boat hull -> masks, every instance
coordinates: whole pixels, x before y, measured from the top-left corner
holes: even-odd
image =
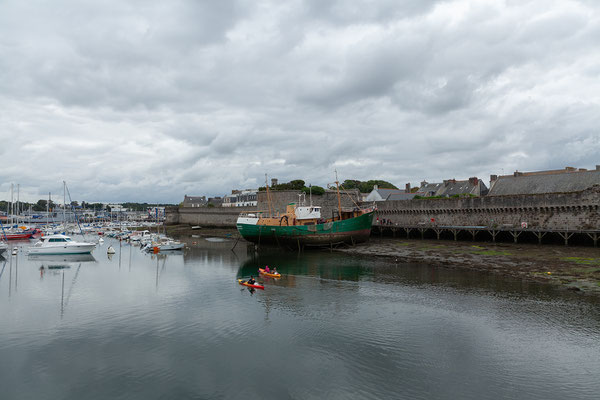
[[[88,244],[84,245],[71,246],[41,247],[33,247],[29,248],[28,254],[33,255],[41,255],[39,254],[48,255],[75,254],[90,254],[95,248],[95,244]]]
[[[357,217],[339,221],[335,221],[323,224],[309,225],[280,226],[251,224],[237,222],[237,228],[241,236],[248,241],[261,245],[262,244],[294,246],[324,246],[344,243],[353,244],[368,241],[370,235],[374,212],[369,212]]]

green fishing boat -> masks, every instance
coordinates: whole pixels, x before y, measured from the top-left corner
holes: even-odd
[[[271,212],[245,212],[240,214],[236,223],[237,229],[243,238],[258,245],[267,244],[289,247],[318,246],[327,246],[345,243],[351,245],[369,240],[375,210],[373,208],[363,209],[357,207],[350,209],[342,209],[338,191],[338,211],[335,217],[327,219],[321,218],[321,206],[306,206],[289,203],[285,213],[275,215]]]

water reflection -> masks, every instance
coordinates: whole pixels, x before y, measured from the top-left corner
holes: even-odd
[[[247,277],[251,275],[258,275],[258,268],[263,268],[268,265],[272,270],[274,266],[282,276],[290,277],[303,275],[317,277],[324,279],[354,281],[358,281],[362,276],[370,273],[370,271],[362,266],[359,260],[351,257],[341,257],[324,252],[307,252],[296,255],[276,252],[263,252],[241,263],[240,267],[237,274],[238,278]],[[261,279],[269,279],[273,281],[279,280],[261,275]]]
[[[132,246],[111,242],[117,252],[111,262],[105,254],[110,238],[104,245],[104,251],[87,260],[64,256],[38,259],[21,256],[0,261],[0,384],[4,398],[100,399],[105,398],[237,398],[242,396],[250,398],[410,398],[467,399],[520,398],[535,399],[596,398],[600,385],[593,374],[600,369],[600,318],[594,301],[568,293],[548,291],[486,274],[325,252],[287,253],[256,253],[232,242],[213,242],[191,237],[187,249],[179,254],[147,254]],[[282,279],[259,278],[265,285],[265,291],[240,286],[235,279],[252,275],[267,264],[282,273]],[[265,383],[264,371],[277,372],[277,378]],[[239,354],[250,351],[259,355],[249,360]],[[40,279],[40,265],[46,276]]]
[[[42,261],[52,263],[59,263],[64,262],[68,263],[77,262],[95,262],[96,260],[92,254],[76,254],[54,255],[32,254],[27,256],[28,260],[33,261]]]

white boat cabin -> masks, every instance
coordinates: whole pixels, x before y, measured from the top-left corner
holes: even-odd
[[[317,206],[299,206],[295,208],[295,215],[297,220],[316,219],[321,219],[321,207]]]

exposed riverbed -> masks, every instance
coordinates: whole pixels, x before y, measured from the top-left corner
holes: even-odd
[[[349,248],[340,248],[336,250],[348,253],[387,257],[389,262],[422,262],[452,268],[460,268],[483,271],[490,271],[507,276],[516,276],[524,279],[540,281],[564,287],[571,290],[600,294],[600,249],[588,247],[571,247],[551,245],[511,244],[496,244],[477,242],[455,242],[428,240],[409,240],[385,238],[372,238],[369,242]]]

